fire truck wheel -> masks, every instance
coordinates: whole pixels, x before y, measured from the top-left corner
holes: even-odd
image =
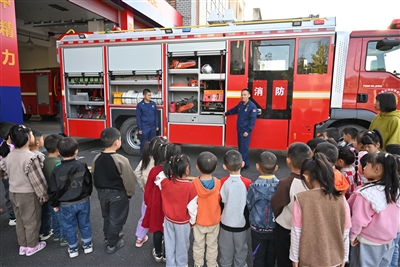
[[[56,115],[52,114],[54,115],[40,115],[40,117],[44,120],[54,120],[55,119],[57,115],[55,114]]]
[[[29,114],[23,114],[23,119],[24,121],[28,121],[31,117],[33,115]]]
[[[342,132],[344,128],[349,127],[353,127],[358,128],[356,129],[360,132],[364,130],[366,130],[368,129],[360,125],[354,124],[345,124],[337,127],[336,127],[339,131],[341,136],[342,136]]]
[[[138,153],[138,149],[140,149],[140,142],[138,130],[136,123],[136,118],[128,118],[122,125],[120,129],[122,142],[122,147],[125,152],[130,155],[135,155]]]

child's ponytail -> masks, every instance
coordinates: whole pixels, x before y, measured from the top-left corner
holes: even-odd
[[[354,164],[355,172],[354,181],[355,185],[358,185],[360,181],[359,177],[358,158],[358,151],[353,147],[351,147],[350,150],[351,151],[354,153],[355,159]]]
[[[5,157],[10,153],[10,149],[7,141],[10,137],[10,130],[15,124],[11,122],[1,122],[0,125],[0,138],[4,139],[0,146],[0,156],[4,158]]]
[[[177,155],[171,156],[164,166],[164,174],[170,179],[174,177],[178,177],[181,178],[186,174],[186,170],[189,165],[189,169],[190,167],[190,160],[188,156],[183,154],[179,155]]]
[[[350,165],[354,164],[355,171],[354,180],[354,184],[358,185],[359,180],[358,177],[358,151],[353,147],[347,146],[343,146],[345,147],[340,147],[338,150],[338,159],[341,159],[346,165]]]
[[[181,148],[179,145],[173,144],[168,144],[165,151],[165,161],[163,170],[166,177],[171,178],[174,172],[174,168],[173,163],[174,156],[182,154],[181,153]]]
[[[379,140],[380,147],[382,148],[384,146],[382,133],[381,133],[379,129],[376,128],[371,131],[376,135],[378,140]]]
[[[334,172],[331,164],[328,159],[324,154],[320,153],[315,153],[311,159],[307,159],[303,162],[300,174],[302,175],[307,174],[310,178],[310,182],[317,181],[320,185],[325,194],[331,194],[338,197],[341,193],[336,190],[334,182]]]
[[[381,185],[385,186],[385,193],[386,199],[388,204],[392,202],[396,202],[399,196],[398,192],[399,188],[399,176],[397,166],[396,158],[389,153],[378,153],[368,158],[368,162],[374,166],[378,165],[382,166],[383,174],[381,179],[374,184]]]
[[[8,144],[7,142],[8,136],[5,138],[3,138],[3,142],[1,143],[0,150],[0,155],[3,159],[4,158],[10,153],[10,149]]]
[[[160,144],[166,144],[167,142],[166,138],[158,136],[156,137],[155,137],[151,140],[146,142],[143,148],[142,153],[142,160],[141,171],[145,170],[148,166],[150,162],[151,157],[153,157],[154,160],[154,155],[156,154]]]

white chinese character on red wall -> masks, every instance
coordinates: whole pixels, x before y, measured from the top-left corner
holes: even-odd
[[[282,87],[276,87],[275,90],[275,95],[278,96],[284,96],[285,92],[285,88],[281,86]]]
[[[261,87],[255,87],[254,90],[254,96],[263,96],[263,88]]]

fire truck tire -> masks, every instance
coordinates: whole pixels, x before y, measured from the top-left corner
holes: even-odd
[[[52,114],[54,115],[40,115],[41,118],[45,120],[54,120],[55,119],[57,115],[55,114],[56,115]]]
[[[339,130],[340,134],[342,134],[343,129],[347,127],[353,127],[357,128],[359,132],[364,131],[362,130],[366,130],[368,129],[360,125],[354,124],[344,124],[346,125],[342,125],[336,128]]]
[[[24,121],[28,121],[30,119],[32,115],[31,114],[27,114],[23,113],[23,119]]]
[[[125,152],[130,155],[135,155],[138,153],[138,149],[140,149],[140,142],[138,130],[136,123],[136,118],[128,118],[122,125],[120,129],[122,142],[122,147]]]

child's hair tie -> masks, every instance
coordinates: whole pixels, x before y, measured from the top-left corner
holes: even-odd
[[[18,131],[22,130],[22,129],[26,128],[24,125],[20,124],[18,126]]]

